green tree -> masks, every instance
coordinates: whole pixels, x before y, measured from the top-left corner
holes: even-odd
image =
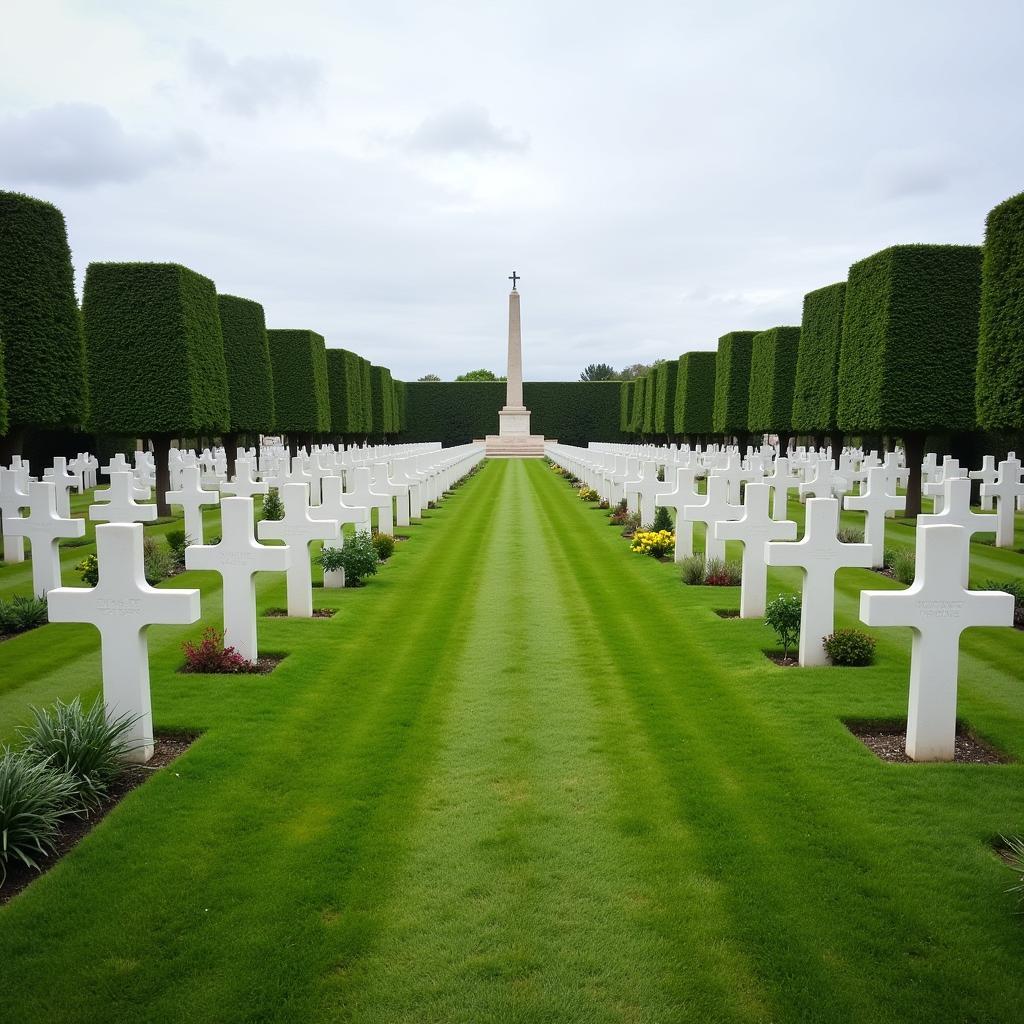
[[[580,373],[580,381],[602,381],[619,379],[613,367],[606,363],[597,363],[595,364],[590,364]]]
[[[496,376],[493,371],[481,368],[482,369],[473,370],[456,377],[455,380],[460,382],[471,381],[491,381],[504,380],[505,378]]]
[[[432,373],[428,373],[418,378],[418,382],[438,382],[442,379],[436,374]]]

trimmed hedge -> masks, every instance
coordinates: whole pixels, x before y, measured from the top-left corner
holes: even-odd
[[[82,307],[91,398],[90,426],[93,432],[134,436],[191,436],[223,433],[230,424],[227,374],[216,291],[213,281],[185,267],[166,263],[91,263],[86,272]]]
[[[685,354],[678,359],[677,381],[674,412],[674,426],[676,434],[687,435],[709,434],[714,432],[713,416],[716,385],[716,373],[717,353],[713,351],[699,351]]]
[[[1008,431],[1024,429],[1024,192],[1007,200],[994,208],[987,217],[983,255],[976,398],[977,419],[981,426],[990,430]]]
[[[793,400],[791,427],[798,433],[834,433],[837,427],[839,367],[844,307],[847,286],[845,280],[810,292],[804,298],[800,340]]]
[[[395,380],[394,383],[396,415],[396,431],[400,432],[404,429],[407,422],[407,399],[406,382]]]
[[[649,435],[654,433],[655,429],[656,374],[655,370],[651,369],[645,377],[643,418],[642,423],[642,432]]]
[[[620,408],[619,427],[622,432],[626,433],[630,431],[631,420],[632,416],[632,405],[636,390],[634,381],[630,380],[625,382],[620,390]]]
[[[634,394],[630,425],[630,433],[638,434],[643,431],[646,386],[647,380],[646,375],[634,379]]]
[[[306,433],[321,434],[329,432],[331,427],[326,347],[323,337],[312,330],[304,329],[271,329],[267,331],[272,364],[276,412],[276,429],[283,433]]]
[[[326,352],[327,363],[331,429],[333,433],[349,435],[363,433],[363,405],[361,359],[349,350],[328,348]]]
[[[674,413],[678,365],[677,360],[667,360],[657,366],[654,372],[655,378],[654,417],[654,432],[660,435],[666,435],[674,433]]]
[[[362,390],[362,413],[361,428],[363,433],[369,434],[374,432],[372,393],[372,373],[370,361],[359,357],[360,363],[360,371]]]
[[[801,328],[794,326],[778,326],[759,333],[753,337],[748,404],[748,430],[753,433],[774,433],[787,434],[791,431],[794,386],[801,332]]]
[[[388,435],[396,433],[393,383],[389,369],[378,366],[371,366],[374,433],[380,435]]]
[[[274,384],[263,306],[255,301],[230,295],[218,295],[217,299],[223,339],[229,398],[230,432],[271,433],[275,423]]]
[[[506,382],[406,382],[407,421],[397,441],[403,442],[440,441],[447,446],[483,438],[498,431],[498,412],[505,402]],[[565,443],[585,446],[590,441],[617,441],[625,439],[619,428],[620,390],[624,387],[620,381],[571,382],[524,382],[524,400],[531,413],[531,431]]]
[[[975,426],[975,374],[977,359],[982,256],[980,247],[952,245],[905,245],[884,250],[852,265],[846,293],[839,377],[838,427],[845,432],[968,431]]]
[[[734,331],[726,334],[719,339],[716,363],[715,397],[713,419],[714,432],[727,435],[742,435],[748,432],[748,406],[752,341],[756,331]]]
[[[74,291],[73,273],[64,217],[58,209],[50,204],[18,193],[0,191],[0,363],[0,433],[4,433],[10,428],[55,429],[81,427],[87,415],[85,355],[81,321]],[[4,377],[6,381],[7,420],[3,415]]]

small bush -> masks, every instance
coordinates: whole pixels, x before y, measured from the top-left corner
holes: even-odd
[[[16,595],[8,601],[0,601],[0,635],[14,635],[43,625],[48,622],[47,602],[45,598],[29,597]]]
[[[608,499],[601,499],[598,507],[602,510],[607,510],[611,507]]]
[[[284,507],[276,488],[271,488],[264,499],[262,507],[262,519],[272,521],[280,521],[284,516]]]
[[[0,884],[4,882],[9,862],[18,861],[33,869],[39,870],[39,861],[52,853],[56,846],[61,823],[67,817],[82,813],[76,802],[77,784],[72,777],[55,769],[48,761],[40,761],[4,747],[0,753],[0,867]]]
[[[705,577],[705,562],[703,556],[699,554],[695,554],[684,558],[680,564],[681,568],[681,574],[683,583],[689,585],[703,585]]]
[[[582,486],[578,492],[578,496],[582,501],[589,502],[595,502],[600,500],[600,493],[594,489],[588,486]]]
[[[893,552],[889,568],[894,578],[900,582],[908,585],[913,583],[915,574],[915,555],[913,549],[905,548]]]
[[[857,667],[867,666],[874,662],[876,639],[863,632],[855,629],[840,629],[822,639],[823,646],[833,665]]]
[[[783,650],[783,658],[788,658],[789,649],[798,641],[801,618],[801,598],[796,595],[781,594],[767,604],[764,620],[766,625],[774,630]]]
[[[640,513],[628,513],[623,521],[623,525],[622,536],[626,538],[632,538],[635,533],[641,529]]]
[[[1018,883],[1010,887],[1007,891],[1016,895],[1021,903],[1024,903],[1024,838],[1018,836],[1004,839],[1008,851],[1006,859],[1009,867],[1018,877]]]
[[[169,549],[154,537],[146,537],[143,541],[144,569],[145,578],[150,585],[154,585],[169,577],[175,569],[173,557]]]
[[[719,559],[711,559],[706,563],[704,577],[704,584],[710,586],[738,586],[741,582],[742,572],[741,563],[733,561],[727,561]]]
[[[84,583],[91,587],[97,586],[99,578],[99,569],[97,556],[93,553],[88,555],[80,562],[75,567]]]
[[[174,567],[179,571],[185,568],[185,550],[195,541],[187,535],[184,530],[171,530],[165,536]]]
[[[363,586],[364,577],[376,574],[379,560],[370,534],[365,531],[360,531],[346,541],[343,547],[337,548],[326,547],[322,549],[318,558],[325,571],[343,569],[345,573],[345,584],[346,588]]]
[[[862,529],[847,527],[843,527],[838,530],[837,535],[839,541],[843,543],[863,543],[864,539],[864,533]]]
[[[185,657],[185,671],[191,673],[243,674],[257,672],[259,668],[257,664],[242,657],[233,646],[223,647],[223,634],[214,627],[207,627],[203,632],[200,642],[196,644],[186,641],[182,644]]]
[[[630,552],[657,557],[662,557],[674,547],[675,537],[671,531],[663,531],[655,532],[638,530],[633,535],[630,547]]]
[[[123,771],[123,759],[130,749],[123,736],[134,722],[133,718],[126,716],[108,722],[104,702],[99,696],[88,709],[82,708],[81,699],[77,697],[68,704],[58,699],[53,709],[31,708],[36,722],[23,732],[26,755],[45,762],[76,780],[78,798],[83,806],[94,805],[100,802]]]
[[[615,508],[610,512],[609,517],[610,525],[619,526],[624,525],[629,515],[627,500],[623,499],[617,503]]]
[[[1014,625],[1024,629],[1024,580],[986,580],[977,587],[977,589],[987,591],[1001,591],[1011,594],[1014,599]],[[2,625],[0,625],[0,631],[2,631]]]
[[[394,551],[396,543],[394,537],[390,535],[377,532],[373,534],[372,539],[373,546],[377,554],[379,561],[383,562],[390,558]]]
[[[674,528],[671,515],[667,507],[663,506],[658,506],[654,518],[652,528],[655,532],[662,531],[672,531]]]

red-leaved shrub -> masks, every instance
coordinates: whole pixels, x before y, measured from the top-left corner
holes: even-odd
[[[223,647],[223,634],[214,627],[208,627],[203,631],[201,640],[197,645],[185,640],[183,647],[186,662],[184,671],[194,673],[240,674],[258,672],[259,668],[257,664],[242,657],[233,646]]]

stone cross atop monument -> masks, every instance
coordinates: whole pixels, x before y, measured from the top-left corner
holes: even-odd
[[[486,437],[487,457],[542,457],[544,453],[544,436],[530,434],[530,411],[524,406],[523,391],[521,320],[520,313],[520,295],[515,286],[520,277],[514,271],[510,278],[514,284],[509,299],[506,404],[499,412],[499,434]]]

